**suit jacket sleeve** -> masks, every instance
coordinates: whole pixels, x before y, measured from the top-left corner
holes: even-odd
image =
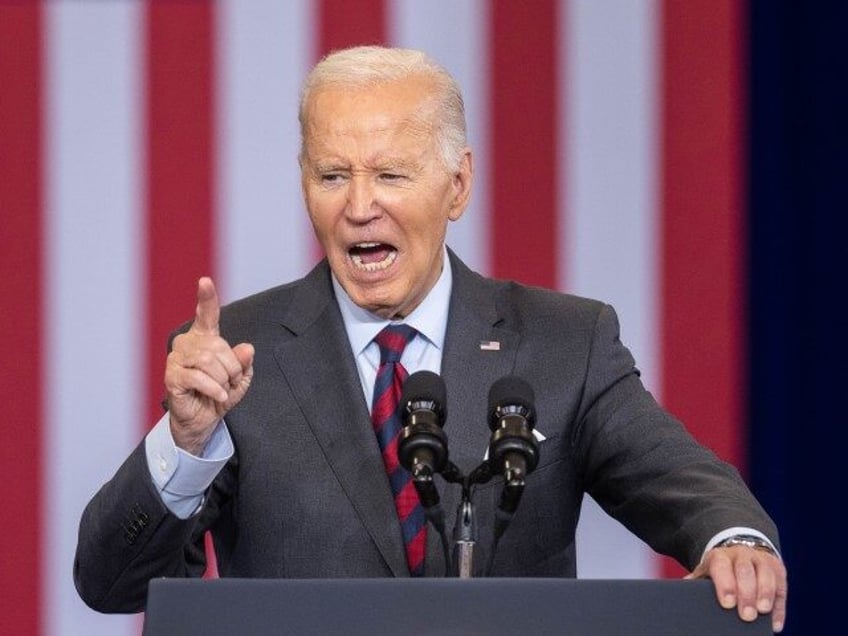
[[[710,537],[729,527],[744,526],[760,529],[778,546],[777,531],[772,521],[753,496],[735,468],[695,441],[678,420],[661,408],[641,383],[629,352],[620,342],[617,318],[611,307],[605,306],[598,315],[574,437],[579,450],[576,456],[584,458],[583,473],[585,490],[610,514],[619,520],[657,551],[674,557],[689,569],[695,568]]]
[[[236,459],[224,468],[207,493],[202,511],[186,520],[181,520],[170,512],[162,501],[151,479],[142,441],[115,474],[92,499],[86,507],[81,518],[78,542],[74,565],[74,582],[81,597],[93,609],[103,612],[135,612],[143,610],[146,600],[148,580],[155,577],[200,576],[206,567],[203,545],[203,533],[221,513],[222,502],[227,500],[227,490],[233,482],[231,477]]]

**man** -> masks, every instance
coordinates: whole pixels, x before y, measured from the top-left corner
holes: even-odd
[[[781,631],[785,617],[786,572],[777,554],[778,532],[734,470],[698,444],[642,387],[631,355],[620,341],[615,311],[604,303],[479,277],[444,246],[447,223],[460,218],[469,200],[473,173],[460,90],[446,72],[418,51],[360,47],[336,52],[320,62],[307,79],[301,101],[301,174],[306,207],[327,258],[304,278],[220,308],[213,281],[205,277],[198,282],[196,317],[174,337],[166,365],[167,413],[83,512],[75,569],[76,585],[85,601],[100,611],[137,611],[144,608],[147,581],[154,576],[199,576],[205,568],[203,534],[211,529],[221,575],[249,577],[353,577],[443,575],[446,567],[435,532],[422,530],[420,506],[396,471],[396,438],[381,439],[380,416],[390,356],[379,335],[386,325],[407,324],[406,339],[395,351],[405,372],[431,370],[446,379],[450,460],[467,472],[480,462],[489,442],[486,396],[494,381],[510,374],[525,379],[535,391],[539,426],[546,436],[518,509],[491,562],[493,576],[576,576],[575,532],[582,496],[586,492],[655,549],[682,562],[694,577],[712,577],[720,603],[747,620],[771,611],[774,630]],[[491,545],[498,490],[496,480],[476,489],[480,549]],[[445,508],[457,503],[456,493],[444,488]]]

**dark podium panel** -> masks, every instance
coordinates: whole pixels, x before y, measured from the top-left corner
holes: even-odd
[[[355,636],[495,636],[513,634],[585,636],[748,636],[772,634],[769,617],[761,615],[755,623],[741,622],[735,611],[723,610],[717,603],[710,581],[658,580],[482,579],[349,579],[281,580],[257,579],[155,579],[150,582],[143,636],[229,636],[240,635]]]

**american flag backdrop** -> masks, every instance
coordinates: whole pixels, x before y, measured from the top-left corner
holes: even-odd
[[[703,441],[745,472],[745,242],[746,26],[742,0],[491,0],[424,0],[0,1],[0,385],[5,393],[0,460],[4,538],[0,545],[0,634],[105,635],[138,634],[139,617],[97,615],[82,604],[72,584],[72,564],[79,518],[84,505],[159,417],[167,332],[193,314],[197,277],[212,274],[225,301],[301,276],[320,258],[299,192],[297,106],[299,84],[320,54],[344,45],[378,42],[425,49],[452,72],[464,89],[475,172],[473,204],[449,233],[449,244],[478,271],[604,299],[615,306],[647,387]],[[659,577],[681,573],[588,502],[581,523],[578,570],[581,577]]]

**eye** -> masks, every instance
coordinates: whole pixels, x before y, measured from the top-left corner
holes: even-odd
[[[389,172],[384,172],[380,174],[380,178],[385,181],[391,182],[395,182],[403,180],[406,178],[405,176],[397,173]]]
[[[342,183],[344,178],[341,173],[333,172],[326,173],[321,173],[319,176],[320,180],[323,185],[336,185]]]

